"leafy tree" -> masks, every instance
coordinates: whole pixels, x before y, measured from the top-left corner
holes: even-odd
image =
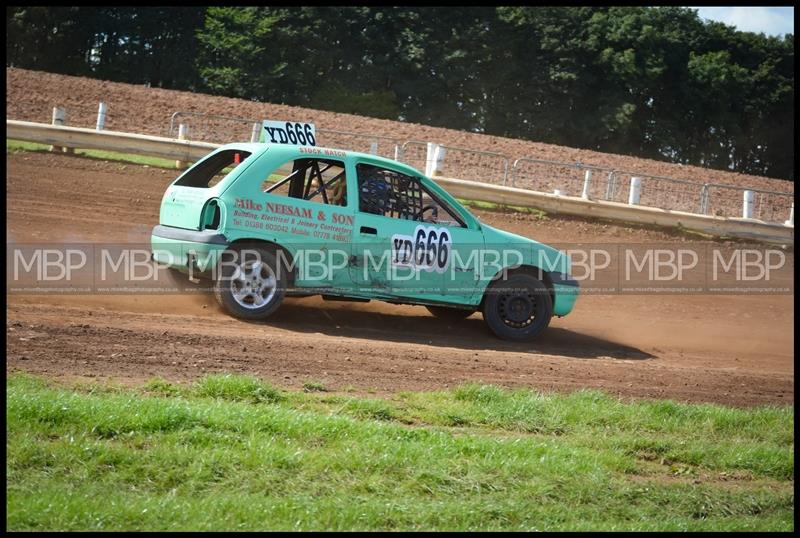
[[[779,177],[794,178],[794,35],[779,38],[739,31],[723,24],[701,21],[694,9],[679,7],[466,7],[233,7],[7,7],[7,65],[181,89],[393,119]]]
[[[33,68],[51,72],[79,75],[87,75],[91,72],[88,63],[88,58],[92,40],[90,8],[72,7],[7,7],[7,65]]]
[[[195,67],[191,59],[196,55],[197,43],[194,33],[197,26],[203,21],[205,8],[162,8],[158,7],[140,8],[123,8],[94,8],[93,13],[93,39],[90,63],[95,76],[112,80],[136,83],[148,83],[154,86],[170,88],[194,89],[196,85]]]

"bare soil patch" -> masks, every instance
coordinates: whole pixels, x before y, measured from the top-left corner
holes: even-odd
[[[663,398],[744,406],[792,403],[794,366],[793,296],[581,296],[572,315],[554,321],[541,340],[525,345],[501,341],[492,336],[478,314],[456,324],[431,317],[423,307],[325,302],[317,298],[289,299],[274,318],[260,323],[244,323],[221,312],[210,296],[26,295],[7,295],[7,372],[20,370],[63,378],[97,378],[133,382],[159,376],[176,381],[193,379],[211,372],[232,371],[258,375],[280,385],[298,389],[308,380],[320,381],[333,390],[382,393],[450,387],[469,380],[550,391],[567,391],[591,387],[632,398]],[[149,241],[150,229],[157,223],[161,196],[174,175],[171,171],[58,155],[21,152],[7,155],[7,242]],[[534,216],[500,212],[475,211],[487,223],[546,242],[693,242],[661,231],[557,218],[538,220]]]
[[[453,147],[501,153],[512,159],[523,157],[570,163],[578,162],[605,168],[694,181],[789,192],[794,192],[793,182],[782,180],[676,164],[641,158],[473,133],[442,128],[290,106],[128,84],[14,68],[6,68],[6,98],[7,118],[50,123],[54,105],[67,108],[67,125],[94,127],[99,102],[104,101],[108,106],[106,129],[113,130],[167,136],[172,113],[179,111],[242,118],[290,120],[315,123],[318,129],[337,130],[409,140],[431,141]],[[249,135],[249,126],[242,124],[239,135]]]

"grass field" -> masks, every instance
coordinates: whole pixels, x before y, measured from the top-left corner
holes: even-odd
[[[161,168],[166,168],[175,170],[175,160],[171,160],[160,158],[114,152],[101,150],[81,149],[77,149],[74,154],[81,157],[120,162],[124,162]],[[17,151],[44,152],[49,152],[49,145],[17,140],[7,139],[7,153]],[[180,171],[176,171],[176,178],[179,172]]]
[[[7,375],[7,529],[12,530],[319,530],[793,530],[793,407],[740,409],[659,401],[624,402],[594,390],[563,395],[471,385],[434,393],[400,393],[384,401],[328,392],[322,383],[310,380],[304,392],[281,391],[255,378],[217,375],[204,378],[191,385],[176,385],[157,379],[138,389],[95,384],[64,385],[20,374]]]

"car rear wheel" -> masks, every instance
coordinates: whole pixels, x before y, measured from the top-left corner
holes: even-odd
[[[484,320],[492,331],[502,339],[518,341],[532,341],[548,326],[552,316],[552,301],[548,289],[542,282],[531,275],[525,274],[514,274],[503,280],[495,282],[487,289],[483,309]]]
[[[215,295],[221,306],[235,317],[252,320],[263,319],[275,312],[282,302],[286,291],[286,273],[279,270],[275,254],[263,248],[244,247],[228,249],[223,253],[215,287]]]
[[[427,310],[433,315],[438,318],[453,320],[465,319],[475,312],[476,310],[437,306],[426,306]]]

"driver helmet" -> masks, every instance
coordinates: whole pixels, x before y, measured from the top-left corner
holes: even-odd
[[[378,174],[373,171],[362,178],[359,178],[360,204],[361,211],[375,214],[384,215],[389,208],[390,202],[390,187],[384,179]]]

